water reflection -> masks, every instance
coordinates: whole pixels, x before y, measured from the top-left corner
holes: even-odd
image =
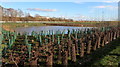
[[[54,35],[55,34],[59,32],[61,32],[61,34],[64,30],[65,35],[68,31],[68,28],[71,32],[74,28],[76,30],[80,29],[78,30],[84,30],[89,28],[89,29],[94,27],[77,27],[63,26],[34,26],[32,27],[20,27],[15,29],[15,31],[21,33],[22,34],[26,32],[29,34],[33,32],[34,31],[38,33],[41,31],[42,31],[46,32],[51,31],[49,32],[54,31]]]

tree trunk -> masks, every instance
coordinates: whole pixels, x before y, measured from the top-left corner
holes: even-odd
[[[75,44],[73,44],[72,47],[72,58],[71,58],[73,62],[76,62],[76,55]]]

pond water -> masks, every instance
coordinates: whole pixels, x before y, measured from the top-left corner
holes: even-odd
[[[41,31],[42,31],[46,32],[50,30],[51,32],[52,30],[56,33],[58,30],[62,32],[65,31],[65,35],[68,31],[68,28],[71,32],[73,29],[77,30],[75,29],[83,30],[88,29],[89,28],[89,29],[94,27],[77,27],[65,26],[35,26],[31,27],[21,27],[14,29],[15,31],[21,33],[22,34],[26,32],[30,34],[33,30],[34,31],[38,33]]]

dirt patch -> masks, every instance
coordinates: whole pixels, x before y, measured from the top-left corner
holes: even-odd
[[[9,31],[14,32],[14,31],[10,26],[6,25],[2,25],[2,28],[6,30],[7,31]]]

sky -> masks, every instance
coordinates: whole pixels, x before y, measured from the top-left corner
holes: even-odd
[[[59,17],[72,19],[77,20],[96,20],[100,21],[105,20],[107,21],[112,20],[117,20],[118,10],[118,4],[119,3],[110,1],[98,2],[81,2],[75,1],[77,2],[4,2],[0,3],[3,7],[8,8],[20,9],[24,12],[29,13],[33,16],[36,14],[38,14],[42,16],[55,17]]]
[[[0,2],[118,2],[120,0],[0,0]]]

